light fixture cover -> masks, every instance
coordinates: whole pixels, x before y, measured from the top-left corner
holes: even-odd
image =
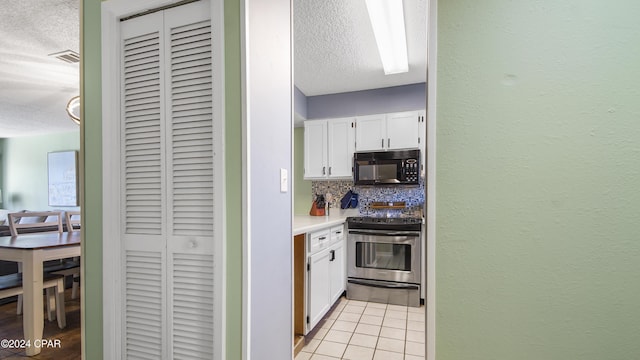
[[[408,62],[403,4],[403,0],[366,0],[367,8],[381,58],[383,65],[384,71],[386,75],[408,72]]]
[[[79,125],[80,125],[80,99],[79,95],[71,98],[67,104],[66,109],[66,110],[72,121]]]

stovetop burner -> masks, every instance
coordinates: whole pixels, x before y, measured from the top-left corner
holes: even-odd
[[[409,217],[405,218],[401,217],[390,218],[380,217],[348,217],[347,220],[348,227],[351,229],[388,229],[411,230],[420,230],[422,223],[422,218],[415,218]]]
[[[404,217],[386,218],[388,217],[348,217],[347,220],[348,222],[357,223],[374,223],[397,224],[422,224],[422,218]]]

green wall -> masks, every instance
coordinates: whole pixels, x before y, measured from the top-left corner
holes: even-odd
[[[3,149],[0,156],[3,160],[2,178],[0,182],[2,190],[3,201],[0,207],[12,210],[26,210],[41,211],[60,208],[55,206],[51,208],[48,204],[48,189],[47,154],[51,152],[73,150],[79,150],[80,138],[79,131],[35,136],[9,138],[3,139]]]
[[[4,167],[4,152],[5,140],[4,138],[0,138],[0,190],[4,189],[4,175],[6,171]],[[5,192],[0,193],[0,208],[5,208],[3,207],[7,204],[5,203],[4,202],[4,196]]]
[[[226,245],[227,258],[226,301],[227,310],[226,315],[227,326],[226,331],[226,359],[233,360],[242,358],[242,271],[243,267],[242,248],[242,166],[242,108],[241,47],[241,0],[224,0],[225,10],[225,108],[226,113],[225,128],[225,144],[226,214],[227,234]]]
[[[640,240],[640,100],[640,3],[633,1],[482,1],[462,0],[438,2],[437,140],[436,349],[437,359],[626,360],[640,357]]]
[[[304,172],[304,127],[294,128],[294,199],[294,215],[307,215],[312,202],[312,195],[311,180],[303,180]]]
[[[82,175],[84,179],[84,190],[81,196],[83,200],[83,212],[82,216],[84,224],[83,241],[84,289],[83,293],[84,317],[83,325],[84,333],[84,346],[83,351],[86,360],[93,360],[102,359],[103,343],[102,242],[102,157],[101,86],[101,19],[100,12],[101,0],[83,0],[81,6],[81,51],[82,56],[81,67],[81,92],[83,119],[83,126],[81,130],[81,162],[84,169]]]

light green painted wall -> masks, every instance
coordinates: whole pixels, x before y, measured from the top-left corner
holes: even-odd
[[[226,334],[226,358],[229,360],[242,359],[242,267],[243,262],[242,253],[242,161],[242,122],[241,55],[241,12],[240,8],[241,0],[224,0],[225,20],[225,103],[226,119],[225,123],[226,159],[226,206],[227,235],[226,244],[227,258],[226,319],[227,323]]]
[[[102,253],[102,155],[101,84],[101,19],[100,12],[101,0],[83,0],[81,6],[81,51],[82,56],[81,69],[81,85],[83,120],[83,127],[81,131],[81,161],[83,165],[84,189],[82,196],[83,202],[83,221],[84,230],[83,234],[84,288],[83,294],[84,306],[84,320],[83,324],[85,345],[83,349],[87,360],[97,360],[102,359],[103,348]]]
[[[308,215],[312,200],[312,182],[308,180],[303,180],[304,172],[304,127],[294,128],[294,215]]]
[[[437,282],[436,351],[438,360],[493,359],[544,360],[620,360],[637,359],[640,353],[640,260],[640,118],[640,3],[633,1],[602,2],[593,0],[489,1],[458,0],[438,2],[437,175],[437,237],[436,252]]]
[[[79,131],[35,136],[8,138],[3,140],[4,146],[2,154],[4,165],[3,177],[1,181],[4,200],[1,207],[12,210],[28,210],[39,211],[61,208],[56,206],[52,207],[48,206],[48,190],[47,153],[52,152],[74,150],[79,150],[80,138]]]
[[[84,194],[86,214],[84,214],[85,230],[84,248],[85,270],[85,348],[87,360],[102,359],[103,340],[102,293],[102,209],[101,194],[102,190],[101,135],[101,99],[100,0],[82,0],[82,48],[83,59],[82,82],[85,107],[84,112],[84,132],[83,137],[85,189]],[[241,200],[241,115],[240,40],[240,0],[225,0],[225,74],[226,114],[225,129],[226,153],[227,255],[227,327],[226,332],[227,360],[242,359],[241,353],[242,265]]]
[[[4,189],[4,175],[6,171],[4,167],[4,148],[5,140],[4,138],[0,138],[0,190]],[[2,192],[2,194],[0,194],[0,208],[4,208],[5,204],[6,205],[4,202],[4,196],[5,192]]]

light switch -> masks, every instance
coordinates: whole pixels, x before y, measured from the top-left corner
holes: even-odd
[[[288,174],[287,169],[281,168],[280,171],[280,192],[285,193],[287,192],[288,188]]]

